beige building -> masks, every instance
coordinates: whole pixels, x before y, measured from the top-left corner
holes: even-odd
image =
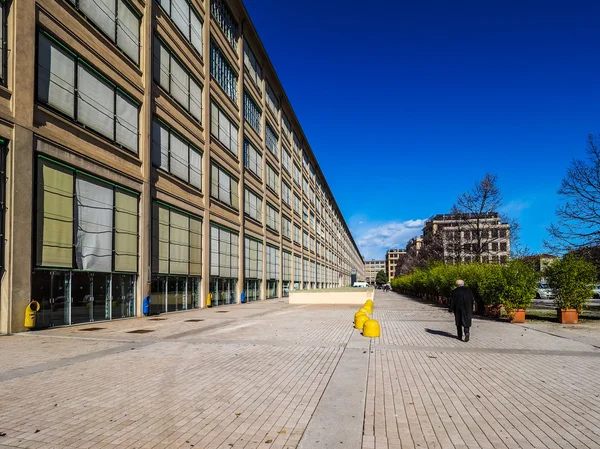
[[[382,270],[386,270],[385,260],[365,260],[366,282],[371,284],[375,284],[376,280],[377,273]]]
[[[480,258],[481,263],[503,263],[508,261],[510,253],[510,225],[502,222],[498,213],[475,214],[443,214],[437,215],[427,221],[423,230],[423,242],[425,246],[434,244],[434,236],[441,236],[440,243],[445,263],[473,262]]]
[[[423,245],[423,238],[421,237],[414,237],[408,241],[406,247],[406,251],[407,253],[412,252],[414,251],[415,255],[419,253]]]
[[[204,307],[210,292],[213,306],[251,300],[285,296],[291,288],[318,288],[349,285],[352,268],[364,279],[364,263],[242,1],[208,0],[14,0],[0,2],[3,34],[0,97],[2,240],[2,270],[0,305],[0,333],[22,332],[25,308],[32,299],[41,304],[36,327],[78,324],[142,315],[144,298],[151,295],[151,314]]]
[[[401,257],[406,254],[406,251],[401,249],[391,249],[386,252],[385,267],[386,265],[386,273],[389,280],[393,279],[395,276],[397,266],[400,261]]]

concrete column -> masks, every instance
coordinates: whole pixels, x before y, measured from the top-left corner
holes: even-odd
[[[142,316],[142,308],[143,300],[150,292],[151,270],[151,230],[152,216],[151,149],[152,114],[152,35],[153,17],[152,10],[153,2],[147,2],[145,6],[144,15],[141,26],[140,40],[141,50],[140,67],[143,73],[142,77],[145,90],[143,104],[140,114],[140,158],[142,162],[141,168],[144,181],[140,198],[139,237],[139,281],[137,287],[137,300],[136,316]]]
[[[209,11],[206,15],[203,27],[203,51],[204,73],[205,82],[203,89],[203,123],[205,142],[202,163],[203,176],[202,181],[202,190],[204,197],[204,204],[205,208],[203,216],[202,253],[202,276],[200,292],[201,296],[200,301],[200,307],[206,307],[206,299],[210,291],[210,214],[209,210],[210,198],[210,93],[208,85],[210,78],[210,21],[212,17]],[[208,11],[208,1],[204,1],[204,5],[205,11]]]
[[[8,289],[8,302],[10,309],[10,321],[3,326],[2,332],[10,333],[23,331],[24,311],[31,298],[31,278],[33,249],[32,244],[32,223],[36,216],[33,210],[34,185],[33,181],[34,159],[33,152],[34,138],[31,130],[33,123],[35,64],[35,2],[17,1],[12,3],[11,23],[19,23],[19,27],[15,27],[11,37],[12,47],[8,57],[13,59],[12,70],[8,75],[12,89],[12,106],[16,125],[13,131],[13,136],[9,151],[11,155],[7,169],[7,203],[10,207],[6,213],[7,229],[9,229],[7,251],[7,270],[5,279]]]

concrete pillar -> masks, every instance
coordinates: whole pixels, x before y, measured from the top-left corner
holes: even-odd
[[[137,285],[137,300],[136,315],[142,317],[142,306],[144,298],[150,293],[151,269],[151,234],[152,212],[151,159],[152,105],[152,11],[153,2],[146,2],[144,16],[141,24],[140,45],[142,50],[140,63],[143,74],[143,83],[145,90],[143,105],[140,114],[140,158],[142,162],[141,168],[144,181],[140,198],[139,237],[139,266],[138,271],[139,281]]]
[[[34,138],[31,129],[33,122],[36,33],[32,32],[35,28],[35,2],[17,1],[12,3],[12,23],[20,23],[11,34],[12,42],[11,55],[19,55],[13,62],[11,71],[8,75],[12,89],[12,107],[16,123],[10,148],[10,166],[7,166],[7,203],[11,206],[6,213],[7,224],[11,234],[8,235],[7,258],[8,263],[6,275],[10,320],[2,331],[8,333],[24,331],[23,323],[25,310],[31,298],[32,244],[32,222],[36,215],[32,214],[34,189],[33,179],[34,161],[33,152]]]

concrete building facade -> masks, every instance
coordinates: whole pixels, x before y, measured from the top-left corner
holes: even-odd
[[[382,270],[386,270],[385,260],[365,260],[365,266],[366,278],[365,276],[366,281],[372,285],[374,285],[376,281],[376,277],[378,272]]]
[[[443,258],[446,263],[475,262],[479,258],[481,263],[503,263],[509,260],[510,252],[510,225],[502,222],[498,213],[475,214],[439,214],[426,221],[423,231],[423,246],[439,244],[443,253]]]
[[[386,265],[386,274],[390,280],[394,278],[396,272],[396,268],[402,256],[406,254],[406,251],[402,249],[391,249],[386,252],[385,267]]]
[[[214,306],[248,300],[285,296],[293,288],[318,288],[348,285],[352,268],[364,277],[364,262],[241,0],[215,0],[14,0],[0,2],[3,47],[0,80],[0,103],[2,274],[0,293],[0,333],[22,332],[24,311],[31,300],[39,301],[38,328],[140,316],[144,297],[151,296],[151,314],[204,307],[210,292]]]

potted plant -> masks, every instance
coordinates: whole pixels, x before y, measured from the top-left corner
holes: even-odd
[[[514,260],[501,267],[501,273],[504,280],[503,284],[502,303],[511,323],[525,323],[525,309],[530,306],[535,295],[538,279],[538,275],[532,265],[519,260]]]
[[[553,291],[555,295],[555,304],[557,308],[558,322],[565,324],[576,324],[578,321],[578,316],[582,311],[586,303],[593,295],[593,289],[592,284],[597,280],[597,270],[594,264],[574,255],[567,255],[561,260],[557,260],[546,268],[545,277],[549,286]]]

